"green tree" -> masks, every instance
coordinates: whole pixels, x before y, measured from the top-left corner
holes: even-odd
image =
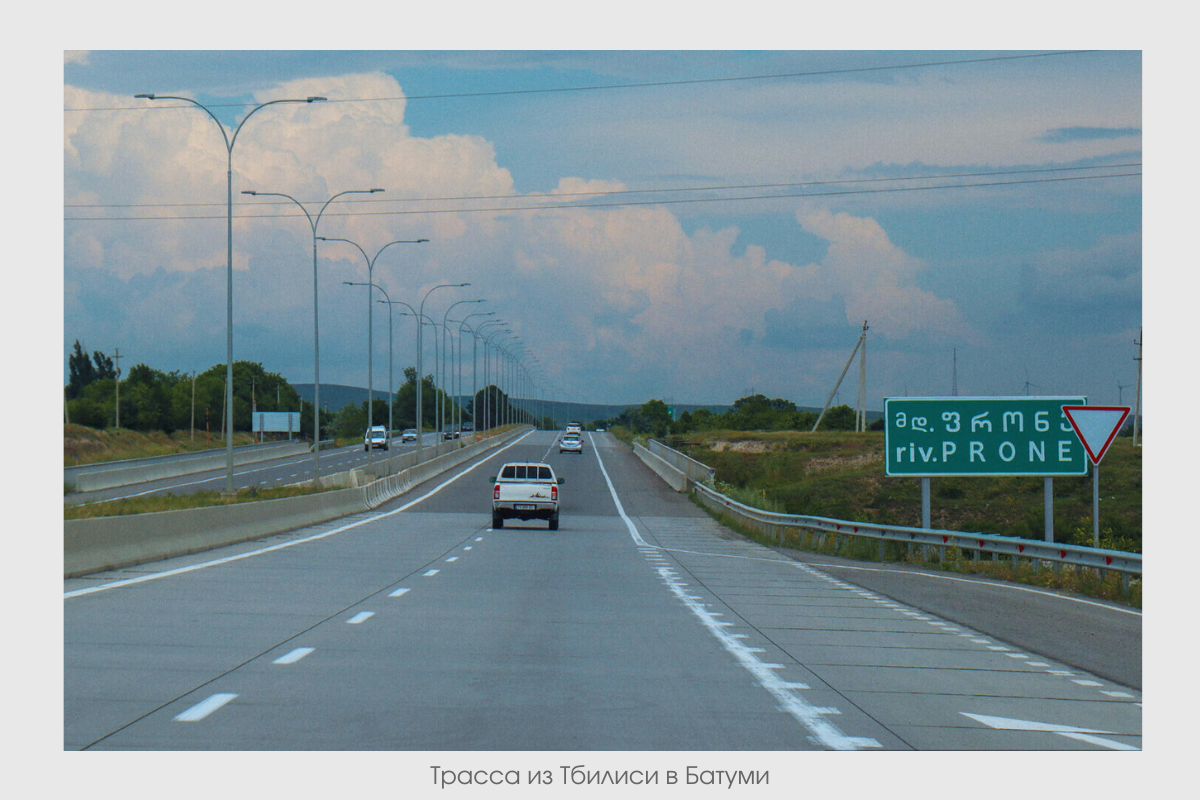
[[[822,420],[819,430],[854,430],[856,422],[856,412],[846,403],[829,409]]]
[[[404,369],[405,382],[397,391],[394,401],[393,413],[394,427],[401,430],[416,427],[416,367],[409,366]],[[423,377],[421,385],[421,399],[422,427],[428,430],[433,430],[436,424],[438,403],[441,395],[430,374]]]
[[[84,388],[95,380],[96,376],[95,366],[77,339],[74,343],[72,354],[68,357],[69,379],[66,391],[67,400],[72,400],[81,397]]]

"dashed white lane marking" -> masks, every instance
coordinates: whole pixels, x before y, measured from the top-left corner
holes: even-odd
[[[528,433],[519,437],[479,462],[448,479],[421,496],[393,510],[376,514],[334,529],[310,536],[281,543],[236,555],[188,566],[116,581],[100,585],[64,592],[63,600],[155,580],[233,562],[322,539],[402,512],[432,496],[496,456],[519,443],[530,434]]]
[[[454,556],[446,559],[446,562],[449,563],[457,561],[459,557],[458,556]]]
[[[293,650],[287,654],[275,660],[271,663],[284,665],[295,663],[309,654],[314,652],[315,648],[307,647],[301,647]]]
[[[357,614],[346,622],[349,624],[360,624],[374,615],[375,612],[365,611]]]
[[[181,722],[195,722],[203,719],[237,697],[237,694],[227,693],[217,693],[177,715],[174,719]]]
[[[674,595],[684,603],[739,664],[753,675],[761,686],[780,702],[782,708],[806,728],[815,742],[835,750],[856,750],[868,747],[882,747],[879,742],[870,738],[849,736],[823,718],[831,713],[830,709],[814,706],[793,692],[809,688],[803,684],[785,681],[776,672],[778,665],[764,664],[753,651],[739,640],[742,636],[725,630],[734,623],[720,621],[700,601],[693,599],[673,570],[667,567],[657,567],[656,572]],[[626,514],[600,457],[598,448],[593,448],[613,501],[636,546],[648,549],[652,548],[641,537],[634,523]]]
[[[388,596],[393,598],[400,597],[409,592],[411,590],[408,588],[399,588],[389,594]]]
[[[425,577],[431,577],[439,573],[441,571],[437,569],[430,569],[422,575]]]
[[[856,750],[867,747],[882,747],[875,739],[848,736],[823,718],[831,711],[810,704],[794,692],[809,688],[805,685],[784,680],[775,672],[784,668],[781,664],[765,663],[759,659],[753,650],[740,642],[738,635],[730,633],[724,629],[734,624],[718,620],[689,595],[683,585],[664,568],[656,570],[661,579],[678,599],[687,606],[709,631],[735,659],[757,679],[758,683],[780,702],[783,709],[808,729],[815,741],[834,750]]]

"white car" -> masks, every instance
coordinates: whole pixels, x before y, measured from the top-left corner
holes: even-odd
[[[560,440],[559,452],[573,452],[582,454],[583,440],[578,434],[566,434]]]
[[[380,449],[389,450],[388,432],[386,426],[372,426],[366,433],[364,437],[364,450],[369,452],[372,449]]]
[[[553,468],[544,463],[513,462],[504,464],[498,476],[493,476],[491,480],[493,487],[492,529],[503,529],[505,519],[545,519],[549,525],[549,530],[559,530],[559,486],[565,481],[555,476]]]
[[[567,424],[565,431],[566,434],[582,434],[582,425],[577,422],[571,422]]]
[[[412,441],[414,443],[417,439],[417,432],[415,428],[413,429],[404,429],[401,436],[401,442],[403,443]]]

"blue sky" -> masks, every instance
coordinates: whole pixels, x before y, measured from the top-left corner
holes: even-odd
[[[867,320],[867,406],[880,410],[884,396],[949,394],[955,350],[960,394],[1065,394],[1085,394],[1094,403],[1116,403],[1119,384],[1133,384],[1142,302],[1142,56],[1135,50],[1015,57],[1055,51],[727,51],[270,51],[92,51],[66,54],[65,62],[63,366],[73,340],[166,370],[200,370],[225,361],[224,149],[214,123],[198,110],[153,109],[135,93],[181,94],[210,105],[231,130],[251,105],[282,97],[324,95],[334,103],[264,108],[242,130],[234,151],[235,214],[300,213],[293,207],[255,206],[240,191],[287,192],[315,211],[331,193],[379,186],[385,194],[331,207],[318,233],[355,240],[370,254],[395,239],[428,238],[429,244],[394,246],[381,256],[372,276],[393,298],[415,304],[438,283],[471,282],[469,289],[438,291],[425,305],[440,320],[452,301],[474,299],[509,323],[550,397],[599,403],[640,403],[653,397],[693,403],[729,403],[752,390],[813,406],[824,402]],[[235,353],[301,384],[312,380],[312,233],[302,216],[235,221]],[[366,384],[366,290],[341,284],[368,278],[363,257],[346,244],[320,245],[321,378],[326,383]],[[386,389],[387,318],[375,314],[375,386]],[[413,324],[396,317],[396,374],[414,361]],[[839,397],[853,401],[857,369],[849,372]],[[539,211],[547,193],[567,194]]]

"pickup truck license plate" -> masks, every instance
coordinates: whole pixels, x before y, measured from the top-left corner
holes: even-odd
[[[516,503],[513,507],[517,510],[536,510],[536,504],[528,503]]]

